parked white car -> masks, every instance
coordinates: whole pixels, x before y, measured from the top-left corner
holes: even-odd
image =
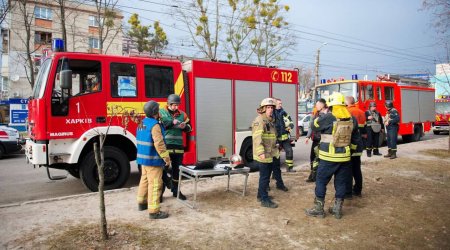
[[[5,155],[12,154],[10,153],[15,153],[21,150],[21,146],[19,143],[19,133],[17,129],[12,128],[5,126],[0,126],[0,160]]]
[[[302,135],[306,134],[308,131],[310,127],[311,114],[298,114],[298,124],[299,134]]]

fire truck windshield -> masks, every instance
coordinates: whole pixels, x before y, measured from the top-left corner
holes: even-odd
[[[445,112],[446,112],[450,113],[450,102],[436,102],[435,105],[435,109],[436,113],[441,114],[445,114]]]
[[[315,99],[317,100],[321,98],[322,98],[326,99],[327,97],[335,92],[339,92],[343,94],[345,96],[352,96],[355,98],[355,102],[359,101],[358,100],[358,90],[356,82],[351,82],[347,83],[335,84],[324,85],[316,87],[316,95]]]
[[[36,79],[33,91],[32,98],[32,99],[41,98],[42,98],[43,94],[44,94],[45,86],[47,81],[51,63],[51,59],[46,59],[48,60],[45,60],[41,67],[37,76]]]

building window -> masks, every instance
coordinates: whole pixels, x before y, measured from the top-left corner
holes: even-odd
[[[88,25],[92,27],[99,27],[99,25],[98,18],[95,16],[89,16]],[[103,24],[103,20],[105,19],[101,18],[100,19],[100,24]]]
[[[35,43],[38,44],[51,44],[52,42],[52,33],[36,31],[35,34]]]
[[[99,43],[99,39],[97,38],[89,38],[89,48],[94,49],[99,49],[100,47]]]
[[[52,20],[52,10],[49,8],[42,7],[36,6],[34,12],[35,18],[50,20]]]
[[[169,67],[152,66],[144,65],[145,83],[145,92],[146,97],[151,98],[162,98],[174,93],[174,80],[173,69]]]

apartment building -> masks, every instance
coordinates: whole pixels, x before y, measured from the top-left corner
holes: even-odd
[[[11,7],[1,27],[1,35],[2,41],[0,49],[2,52],[0,88],[0,100],[11,98],[26,98],[30,95],[32,90],[28,77],[30,73],[27,66],[27,35],[24,17],[25,11],[31,29],[31,37],[30,41],[31,57],[34,63],[33,72],[36,76],[39,67],[41,58],[51,48],[52,38],[62,38],[62,27],[60,6],[54,0],[37,0],[28,2],[25,10],[18,5],[18,1],[11,1]],[[100,53],[100,45],[99,32],[105,18],[97,18],[98,11],[95,5],[87,4],[73,0],[74,1],[65,1],[65,25],[67,37],[66,46],[67,51],[94,53]],[[116,14],[113,21],[113,25],[107,28],[104,24],[104,33],[106,38],[103,44],[103,54],[109,54],[122,55],[122,14],[117,10],[113,10]]]

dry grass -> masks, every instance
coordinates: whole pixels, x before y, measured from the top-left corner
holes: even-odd
[[[32,249],[62,249],[66,250],[75,249],[161,249],[168,249],[174,244],[185,249],[190,247],[185,245],[159,229],[148,229],[135,225],[127,223],[111,223],[108,230],[109,240],[102,241],[98,224],[82,224],[71,226],[67,228],[54,228],[54,234],[49,237],[42,236],[38,237],[34,236],[29,236],[16,241],[14,245],[19,248]]]
[[[428,150],[419,151],[419,152],[424,154],[429,155],[440,158],[441,159],[445,159],[450,158],[450,151],[446,149],[426,149]]]

